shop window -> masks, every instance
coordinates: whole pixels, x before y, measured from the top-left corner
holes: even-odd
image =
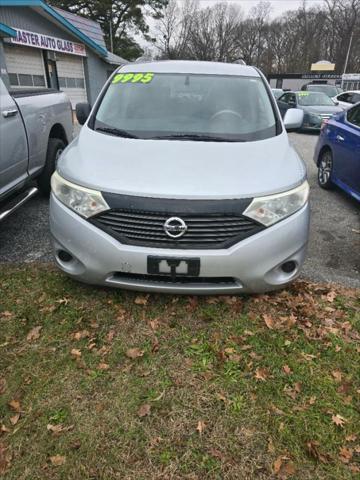
[[[59,87],[62,88],[79,88],[84,89],[85,87],[85,83],[84,78],[64,77],[59,77]]]
[[[33,75],[33,85],[37,87],[45,87],[45,80],[44,76],[40,75]]]
[[[76,78],[68,77],[66,78],[67,88],[76,88]]]
[[[66,88],[66,78],[64,77],[60,77],[58,78],[59,82],[59,87],[62,88]]]
[[[76,88],[83,88],[81,89],[85,88],[84,79],[82,78],[76,78]]]
[[[33,82],[32,75],[28,74],[18,74],[19,84],[22,86],[28,86],[32,87],[33,86]]]
[[[46,87],[45,78],[43,75],[37,75],[12,73],[8,73],[10,85],[14,87]]]
[[[18,77],[16,73],[8,73],[8,75],[11,87],[12,86],[18,86],[19,84]]]

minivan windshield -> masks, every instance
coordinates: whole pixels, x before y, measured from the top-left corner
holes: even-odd
[[[332,99],[325,94],[321,92],[300,92],[298,95],[298,101],[299,105],[304,106],[335,106],[335,104]]]
[[[268,93],[263,81],[260,77],[198,74],[138,73],[120,73],[113,77],[101,102],[92,125],[94,129],[107,134],[133,138],[154,139],[168,139],[218,141],[252,141],[265,139],[277,135],[276,119]]]

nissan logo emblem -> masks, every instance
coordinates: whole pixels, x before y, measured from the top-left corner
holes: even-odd
[[[165,223],[164,224],[164,230],[165,232],[169,237],[177,239],[183,236],[187,230],[187,226],[185,222],[180,218],[176,217],[172,217],[168,219],[167,219]]]

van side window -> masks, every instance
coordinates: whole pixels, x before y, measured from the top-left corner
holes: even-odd
[[[345,93],[343,94],[338,96],[337,99],[338,101],[349,102],[350,102],[350,100],[351,94],[349,93]]]
[[[358,127],[360,127],[360,105],[359,105],[349,110],[349,112],[347,114],[347,118],[348,122]]]

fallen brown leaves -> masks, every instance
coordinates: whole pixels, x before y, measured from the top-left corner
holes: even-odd
[[[292,400],[295,400],[298,395],[301,391],[301,384],[300,382],[296,382],[293,386],[287,385],[284,388],[284,393],[289,396]]]
[[[206,425],[204,421],[200,420],[199,419],[196,429],[201,436],[204,431],[206,427]]]
[[[11,416],[9,420],[10,420],[10,422],[14,427],[17,424],[20,418],[20,413],[18,413],[13,416]]]
[[[137,296],[134,301],[134,302],[136,305],[140,305],[144,306],[148,304],[149,295],[145,295],[147,296]]]
[[[111,329],[107,334],[105,339],[107,343],[112,343],[116,334],[116,331],[113,329]]]
[[[265,368],[258,368],[255,370],[255,374],[254,376],[256,380],[265,381],[266,381],[269,376],[269,373],[267,369]]]
[[[47,430],[53,434],[55,436],[57,436],[61,434],[62,433],[67,432],[73,430],[74,426],[75,425],[65,426],[64,426],[60,424],[55,425],[49,424],[47,426]]]
[[[14,399],[10,401],[9,402],[8,404],[11,409],[16,412],[19,413],[21,412],[21,405],[19,400]]]
[[[127,312],[124,308],[120,307],[119,307],[117,311],[115,319],[119,322],[123,322],[126,318],[127,316]]]
[[[332,422],[336,425],[342,428],[347,421],[346,419],[338,414],[334,415],[332,415]]]
[[[78,349],[73,348],[70,353],[73,358],[75,359],[79,359],[81,356],[82,355],[80,350]]]
[[[288,375],[292,374],[292,370],[291,369],[288,365],[284,365],[282,368],[285,374]]]
[[[335,380],[335,381],[340,383],[342,379],[342,372],[339,370],[335,370],[331,372],[332,375]]]
[[[137,413],[139,417],[144,417],[150,415],[151,410],[151,406],[148,404],[144,404],[140,406]]]
[[[81,340],[85,338],[90,337],[90,332],[87,330],[81,330],[83,331],[79,331],[72,334],[73,339],[77,341]]]
[[[330,290],[323,298],[327,300],[328,302],[332,303],[335,299],[337,297],[337,293],[333,290]]]
[[[10,466],[11,460],[11,455],[7,447],[1,441],[0,444],[0,475],[4,475],[8,470]]]
[[[140,348],[131,348],[126,351],[126,356],[131,359],[135,359],[143,356],[144,355],[144,351],[139,349]]]
[[[297,321],[297,317],[291,313],[290,315],[284,316],[277,316],[275,321],[272,315],[266,313],[262,315],[262,317],[267,327],[272,330],[285,330],[290,328],[295,325],[296,321]]]
[[[351,460],[353,456],[353,449],[345,447],[341,447],[339,450],[339,458],[342,463],[348,464]]]
[[[295,468],[294,464],[290,459],[289,457],[285,456],[280,456],[274,461],[273,468],[273,473],[279,478],[283,480],[285,480],[295,474]]]
[[[103,370],[104,371],[109,369],[110,368],[109,364],[102,362],[100,362],[97,368],[100,370]]]
[[[58,454],[53,456],[50,457],[50,461],[53,466],[60,466],[66,463],[66,457]]]
[[[315,441],[308,441],[306,445],[309,455],[316,460],[322,463],[329,463],[332,461],[332,457],[328,454],[321,451],[319,442]]]
[[[273,329],[275,324],[274,320],[271,316],[267,314],[263,314],[263,318],[266,325],[269,329]]]
[[[247,304],[250,318],[255,319],[261,317],[268,329],[287,331],[296,325],[309,339],[325,339],[332,335],[340,337],[345,341],[354,340],[360,340],[360,335],[345,318],[346,314],[344,308],[339,308],[335,303],[335,299],[341,295],[345,298],[345,302],[349,299],[356,298],[356,291],[339,287],[335,290],[332,286],[320,285],[308,282],[297,281],[289,289],[273,295],[269,294],[254,296]]]
[[[7,384],[6,379],[2,377],[0,377],[0,394],[1,396],[4,392],[5,394]]]
[[[358,458],[356,442],[355,425],[351,425],[349,410],[333,405],[333,410],[325,411],[323,393],[306,384],[308,371],[315,381],[327,352],[337,359],[324,371],[332,390],[344,395],[341,399],[344,403],[351,394],[356,399],[356,381],[351,371],[344,365],[343,358],[350,347],[348,340],[357,336],[341,310],[347,299],[339,301],[328,287],[322,287],[321,302],[306,286],[303,290],[296,285],[289,295],[288,291],[255,298],[213,297],[207,299],[192,297],[185,311],[182,300],[177,306],[184,309],[177,312],[170,299],[159,319],[158,305],[152,310],[154,297],[129,295],[128,299],[122,300],[127,309],[118,306],[115,296],[106,324],[101,315],[93,315],[91,323],[85,313],[65,332],[70,345],[64,348],[65,355],[78,361],[70,364],[77,367],[81,364],[90,361],[82,375],[114,367],[112,349],[123,345],[122,328],[127,330],[124,353],[117,366],[119,375],[127,381],[128,371],[138,378],[145,385],[151,385],[156,379],[159,362],[152,364],[153,354],[159,351],[167,360],[175,350],[177,363],[170,363],[172,387],[165,390],[169,401],[158,403],[164,392],[155,399],[130,407],[132,419],[146,427],[156,446],[160,441],[157,435],[161,434],[167,444],[167,434],[155,428],[154,414],[168,418],[166,409],[174,392],[181,392],[200,383],[210,389],[195,390],[196,400],[207,402],[211,395],[217,395],[217,411],[223,411],[229,416],[243,406],[226,386],[216,384],[220,369],[229,369],[230,374],[250,385],[244,398],[246,406],[258,408],[264,398],[261,391],[272,391],[272,382],[280,387],[275,391],[278,396],[269,397],[265,407],[269,416],[276,416],[274,428],[266,431],[267,451],[274,459],[271,478],[285,479],[297,475],[305,449],[312,458],[321,463],[336,462],[336,468],[356,470]],[[245,328],[232,329],[231,321],[223,329],[215,323],[211,325],[210,346],[204,353],[210,360],[199,373],[198,360],[203,354],[188,353],[184,348],[173,349],[178,328],[171,329],[171,342],[167,342],[168,322],[174,316],[176,327],[178,318],[196,327],[195,335],[201,348],[202,332],[208,330],[199,320],[205,302],[209,305],[216,305],[210,311],[221,307],[231,320],[236,319],[236,308],[243,308]],[[330,441],[328,445],[309,440],[305,447],[302,432],[295,441],[301,442],[302,456],[297,448],[292,451],[277,450],[279,445],[278,438],[292,435],[289,419],[314,404],[310,413],[327,413],[327,427],[341,443]],[[209,437],[208,450],[213,457],[225,462],[232,445],[225,443],[213,445],[213,435],[216,430],[213,413],[209,407],[192,420],[185,433],[199,439]],[[32,408],[25,388],[21,393],[20,400],[26,407],[25,412],[18,399],[12,400],[11,413],[0,427],[1,439],[11,438],[13,431],[17,435],[28,428],[28,422],[22,419]],[[55,437],[62,435],[61,442],[73,442],[73,434],[65,435],[73,426],[48,424],[45,431],[46,422],[42,426],[42,434],[47,441],[55,443]],[[277,362],[268,362],[271,357],[267,348],[261,349],[257,337],[261,335],[261,341],[281,337],[280,342],[273,345],[282,349]],[[30,330],[24,317],[25,332],[21,336],[21,340],[36,341],[44,333],[39,326]],[[55,455],[47,460],[56,468],[67,461],[69,470],[73,466],[69,456]],[[13,387],[8,371],[4,370],[10,385],[0,378],[0,394]],[[96,407],[95,412],[99,417],[111,405],[104,402],[100,410]],[[252,324],[248,324],[246,317],[248,310],[256,315]],[[134,311],[141,318],[134,329],[132,324]],[[303,342],[303,333],[309,338],[320,342]],[[68,453],[59,446],[52,453]],[[320,438],[316,431],[305,438]],[[7,469],[11,458],[4,445],[7,456]],[[57,354],[61,354],[61,345],[58,341]],[[253,406],[246,403],[252,397]],[[333,467],[316,466],[325,470]],[[180,365],[180,372],[173,372]],[[146,360],[138,360],[146,354]],[[309,396],[315,392],[318,397]],[[282,410],[272,403],[278,403]]]
[[[27,340],[30,341],[37,340],[40,336],[40,332],[42,328],[42,326],[37,326],[33,328],[32,328],[27,335]]]

